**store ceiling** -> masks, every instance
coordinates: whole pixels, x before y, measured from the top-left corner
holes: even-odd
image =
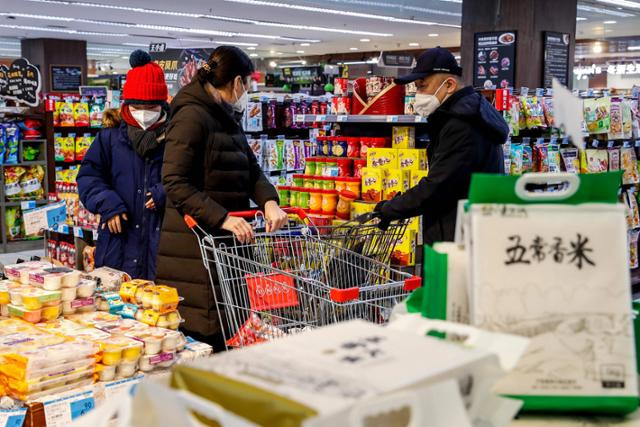
[[[3,2],[0,11],[0,56],[17,56],[19,46],[16,39],[42,37],[84,39],[89,42],[89,58],[112,64],[115,69],[126,67],[127,54],[136,47],[144,48],[151,42],[166,42],[168,47],[214,47],[222,43],[237,44],[255,57],[291,57],[340,52],[367,52],[383,50],[416,49],[437,46],[460,46],[461,0],[207,0],[182,0],[178,3],[170,0],[86,0],[80,2],[61,0],[11,0]],[[578,17],[577,39],[636,35],[640,33],[640,0],[636,0],[637,7],[632,7],[634,2],[619,0],[580,0]]]

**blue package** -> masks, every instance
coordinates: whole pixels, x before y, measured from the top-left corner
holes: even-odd
[[[6,154],[5,160],[5,164],[18,164],[18,152],[20,137],[20,130],[18,126],[13,123],[9,123],[4,126],[5,141],[4,145]]]
[[[5,125],[4,124],[0,124],[0,164],[3,164],[4,162],[5,155],[6,139]]]

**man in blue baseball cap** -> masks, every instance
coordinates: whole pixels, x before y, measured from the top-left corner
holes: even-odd
[[[502,146],[508,137],[509,129],[504,119],[486,99],[469,86],[465,87],[462,82],[462,69],[449,50],[438,47],[427,50],[419,56],[417,63],[411,74],[395,79],[397,84],[416,83],[417,89],[414,108],[417,114],[428,117],[427,131],[429,138],[428,146],[429,174],[411,189],[389,201],[379,203],[375,209],[382,216],[381,227],[390,221],[423,215],[423,238],[425,245],[440,241],[451,241],[454,237],[458,200],[467,198],[471,176],[475,172],[490,173],[502,173],[504,169]]]

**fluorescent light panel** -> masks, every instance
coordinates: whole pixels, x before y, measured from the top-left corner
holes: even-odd
[[[622,17],[632,17],[636,15],[630,13],[614,10],[603,8],[596,7],[580,4],[577,7],[578,10],[588,12],[613,16]]]
[[[41,31],[46,32],[52,32],[72,34],[83,35],[95,36],[118,37],[129,37],[129,34],[117,33],[108,33],[102,32],[84,31],[71,29],[55,28],[44,27],[34,26],[16,25],[0,24],[0,28],[5,28],[19,30]]]
[[[325,0],[335,3],[340,3],[350,5],[357,5],[361,6],[385,8],[399,9],[405,11],[419,12],[429,14],[457,17],[461,17],[461,13],[428,8],[417,6],[397,4],[394,4],[390,2],[384,2],[365,0]]]
[[[455,28],[460,28],[460,25],[442,23],[427,21],[415,20],[390,16],[365,13],[340,10],[336,10],[331,8],[325,8],[283,3],[261,0],[223,0],[228,2],[260,6],[274,7],[320,13],[354,17],[381,20],[389,22],[434,26],[441,26]]]
[[[635,9],[640,9],[640,3],[635,1],[623,0],[597,0],[598,2],[612,5],[617,6],[630,8]]]
[[[142,13],[181,17],[185,17],[199,19],[206,19],[271,27],[318,31],[323,32],[330,32],[359,35],[366,35],[384,37],[391,37],[393,34],[366,31],[304,25],[282,23],[216,15],[170,11],[164,10],[103,4],[90,2],[71,2],[63,0],[24,0],[26,1],[51,4],[58,4],[73,7],[83,7],[102,8]]]

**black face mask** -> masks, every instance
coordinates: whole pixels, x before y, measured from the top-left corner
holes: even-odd
[[[132,145],[137,154],[144,158],[150,156],[162,143],[164,139],[164,134],[166,123],[163,123],[162,125],[155,129],[149,131],[129,125],[127,128],[127,133],[128,137],[132,143]]]

